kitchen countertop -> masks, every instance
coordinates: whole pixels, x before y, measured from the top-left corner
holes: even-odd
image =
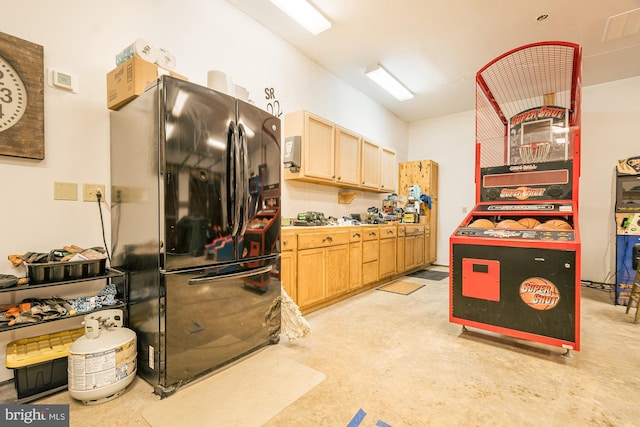
[[[395,226],[409,226],[413,225],[422,226],[428,227],[429,225],[425,223],[387,223],[385,224],[370,224],[348,225],[333,225],[311,226],[296,226],[292,225],[288,226],[282,226],[282,230],[293,230],[326,229],[337,229],[341,228],[358,227],[372,227]]]

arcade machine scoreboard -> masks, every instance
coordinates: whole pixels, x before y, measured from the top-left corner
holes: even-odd
[[[581,49],[577,44],[556,41],[531,44],[510,51],[493,60],[476,74],[476,205],[450,237],[450,322],[566,349],[568,354],[580,348],[580,239],[578,223],[578,182],[580,169]]]

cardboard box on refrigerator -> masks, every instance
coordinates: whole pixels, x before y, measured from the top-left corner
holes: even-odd
[[[146,61],[140,57],[134,56],[111,71],[107,75],[107,106],[109,109],[116,110],[144,92],[145,88],[151,83],[155,81],[162,75],[167,74],[184,80],[188,80],[186,77],[169,70],[159,67],[157,64]]]

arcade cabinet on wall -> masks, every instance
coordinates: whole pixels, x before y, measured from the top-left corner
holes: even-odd
[[[581,49],[577,44],[556,41],[531,44],[510,51],[493,60],[476,74],[476,205],[450,237],[450,321],[461,325],[564,348],[569,352],[580,348],[580,241],[578,222],[578,182],[580,169]]]
[[[616,275],[615,304],[627,305],[640,259],[640,155],[619,161],[616,170],[616,201],[615,205],[616,231]]]

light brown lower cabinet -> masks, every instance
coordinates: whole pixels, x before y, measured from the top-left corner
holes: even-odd
[[[365,285],[376,282],[379,277],[379,232],[378,228],[368,227],[362,227],[363,239],[363,252],[362,267],[363,285]]]
[[[417,265],[415,266],[419,267],[424,266],[425,262],[425,235],[423,234],[418,234],[416,237],[416,257]]]
[[[324,275],[325,256],[325,252],[324,248],[299,250],[297,256],[297,265],[299,270],[305,273],[298,276],[298,305],[301,307],[307,306],[325,299],[325,285],[326,279]]]
[[[325,297],[328,298],[336,296],[340,294],[345,293],[349,290],[350,278],[349,261],[350,251],[348,243],[335,246],[332,246],[325,249],[326,253],[325,272],[326,282],[325,286],[326,292]]]
[[[349,290],[349,235],[347,230],[336,230],[338,231],[298,234],[297,270],[302,273],[297,275],[297,289],[298,299],[297,304],[302,308],[319,302]]]
[[[393,225],[394,226],[386,226],[380,227],[379,246],[379,275],[378,279],[383,279],[392,276],[396,273],[397,251],[397,226]]]
[[[430,241],[428,228],[420,224],[390,225],[350,227],[331,227],[308,229],[283,229],[281,240],[281,278],[284,289],[298,305],[301,309],[321,307],[323,302],[339,300],[341,295],[347,295],[359,289],[367,289],[382,281],[423,266],[427,262]]]
[[[405,262],[405,227],[404,225],[399,225],[397,231],[398,237],[397,235],[396,256],[396,270],[398,273],[402,273],[406,271]]]
[[[406,225],[405,230],[405,271],[413,269],[424,265],[424,226],[416,224],[414,225]]]
[[[280,274],[282,286],[292,300],[297,303],[297,280],[296,276],[297,272],[297,255],[295,249],[296,249],[297,237],[294,233],[283,232],[281,238],[281,251]]]
[[[432,208],[429,212],[429,218],[428,216],[429,224],[429,249],[428,254],[426,257],[426,262],[431,264],[436,262],[437,254],[437,234],[438,212],[438,198],[432,198]]]
[[[362,278],[362,263],[362,233],[359,228],[350,231],[349,256],[349,290],[354,290],[362,287],[363,283]]]
[[[427,226],[425,226],[424,243],[424,261],[425,265],[430,265],[436,260],[431,258],[431,247],[432,243],[430,237],[430,228]]]

